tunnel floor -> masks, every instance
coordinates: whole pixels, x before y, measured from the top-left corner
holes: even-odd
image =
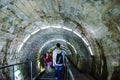
[[[96,80],[88,74],[82,73],[79,71],[73,66],[70,67],[73,69],[71,69],[74,76],[75,80]],[[41,74],[34,80],[55,80],[54,77],[54,70],[51,70],[53,71],[48,73],[44,72],[41,76]],[[63,76],[62,77],[62,79],[60,80],[64,80],[63,77]],[[65,75],[63,73],[62,75]],[[64,71],[62,72],[64,73]]]
[[[44,72],[43,74],[38,76],[35,80],[54,80],[54,72],[50,72],[48,73]]]

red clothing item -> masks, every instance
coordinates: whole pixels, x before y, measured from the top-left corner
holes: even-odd
[[[47,54],[45,60],[47,64],[47,62],[52,62],[52,56],[48,54],[48,56]]]

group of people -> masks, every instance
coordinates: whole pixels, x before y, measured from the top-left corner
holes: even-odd
[[[49,73],[47,72],[51,72],[52,60],[52,54],[51,56],[50,52],[46,52],[48,53],[45,53],[42,57],[44,61],[44,64],[46,68],[46,72]]]
[[[51,50],[45,54],[43,55],[44,63],[46,67],[46,72],[48,73],[52,71],[51,66],[54,67],[54,72],[55,80],[61,80],[61,75],[63,66],[65,66],[65,59],[64,61],[65,56],[65,52],[62,48],[61,50],[61,46],[59,42],[58,44],[57,42],[56,47],[53,51]]]

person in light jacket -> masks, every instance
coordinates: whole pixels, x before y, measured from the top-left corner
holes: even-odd
[[[65,52],[62,48],[61,50],[61,46],[60,43],[57,43],[56,46],[56,48],[53,52],[53,57],[52,55],[53,59],[53,64],[55,71],[54,70],[55,74],[54,72],[55,80],[61,80],[61,75],[62,69],[65,64],[65,59],[64,61],[65,53]],[[58,59],[57,55],[59,55],[62,54],[62,58],[59,59],[63,59],[59,62],[57,62],[57,57]]]

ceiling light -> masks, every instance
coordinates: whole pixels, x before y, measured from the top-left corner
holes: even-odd
[[[77,52],[74,46],[70,43],[63,39],[54,39],[52,40],[47,41],[44,45],[43,43],[43,46],[40,48],[39,53],[40,53],[44,47],[50,43],[50,42],[59,41],[67,42],[67,44],[69,44],[74,50],[77,55]]]
[[[17,53],[18,52],[20,51],[24,44],[25,43],[21,43],[19,47],[18,45]]]
[[[45,26],[47,27],[41,27],[41,30],[46,29],[51,27],[49,26]]]
[[[23,40],[23,44],[24,43],[29,39],[31,35],[30,34]]]
[[[87,41],[83,38],[82,39],[87,46],[89,45]]]
[[[72,29],[65,27],[61,27],[64,29],[70,31],[72,31]]]
[[[72,32],[74,33],[81,38],[83,36],[81,34],[75,31]]]
[[[52,26],[50,27],[57,28],[62,28],[62,26]]]
[[[92,56],[93,54],[93,53],[90,46],[88,48],[91,54]]]
[[[32,35],[36,34],[39,30],[40,32],[40,29],[38,29],[31,33],[31,35]]]

